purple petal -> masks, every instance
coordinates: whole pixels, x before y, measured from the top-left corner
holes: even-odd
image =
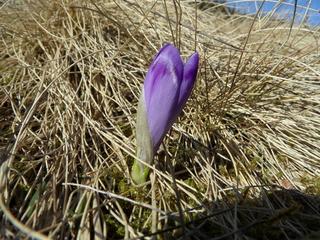
[[[179,115],[186,103],[189,97],[194,86],[197,74],[199,61],[199,54],[196,52],[190,57],[189,58],[184,66],[183,79],[180,87],[180,91],[179,96],[176,117]]]
[[[153,92],[154,83],[155,83],[154,75],[154,71],[157,71],[156,67],[159,60],[159,59],[163,59],[167,58],[170,59],[174,59],[177,61],[182,61],[180,55],[179,51],[172,45],[170,44],[165,44],[159,51],[155,56],[150,66],[148,71],[144,82],[145,98],[147,104],[150,100],[151,93]]]
[[[155,153],[158,148],[162,140],[166,133],[172,125],[172,116],[175,114],[179,95],[179,91],[183,75],[183,63],[178,49],[173,46],[174,45],[166,44],[159,52],[153,61],[146,76],[144,85],[145,97],[148,120],[148,125],[150,130],[153,147]]]

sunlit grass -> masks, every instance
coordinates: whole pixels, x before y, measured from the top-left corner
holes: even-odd
[[[167,239],[185,239],[189,236],[195,239],[262,239],[294,239],[319,231],[320,153],[320,80],[319,31],[303,25],[292,26],[290,22],[280,22],[273,19],[227,13],[224,8],[211,5],[198,7],[191,1],[55,1],[29,1],[17,6],[6,4],[0,11],[0,165],[0,236],[6,238],[31,236],[35,238],[120,239],[158,236]],[[165,42],[174,42],[185,58],[196,50],[200,52],[200,67],[196,87],[183,113],[166,138],[157,155],[147,184],[139,187],[133,186],[129,172],[135,156],[135,114],[143,79],[153,56]]]

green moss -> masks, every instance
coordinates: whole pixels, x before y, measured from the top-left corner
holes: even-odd
[[[192,178],[189,178],[184,181],[188,186],[189,186],[193,188],[197,188],[197,184],[195,182]]]
[[[228,176],[228,172],[227,167],[226,165],[219,165],[218,168],[218,172],[223,176]]]
[[[121,193],[125,193],[131,190],[130,188],[124,179],[121,179],[119,183],[118,184],[119,192]]]
[[[110,183],[112,186],[112,182],[114,182],[118,183],[125,179],[126,176],[125,176],[124,172],[119,170],[118,168],[114,166],[115,167],[107,167],[101,170],[100,174],[101,178],[102,179],[106,182]]]
[[[249,169],[252,170],[256,169],[258,166],[258,164],[262,162],[262,158],[258,156],[255,156],[251,159]]]
[[[279,154],[277,156],[278,163],[279,162],[283,164],[287,164],[288,162],[288,158],[286,156]]]
[[[19,182],[18,186],[19,192],[22,191],[26,193],[30,188],[28,185],[24,184],[21,182]]]
[[[119,194],[126,197],[135,198],[133,199],[145,201],[146,197],[148,193],[148,189],[145,185],[145,187],[138,187],[129,183],[124,179],[121,179],[118,184],[117,186]]]
[[[131,223],[132,226],[134,226],[134,228],[142,230],[144,232],[148,231],[148,229],[151,229],[151,221],[150,221],[145,225],[145,224],[148,220],[151,214],[151,210],[145,209],[144,209],[139,217],[134,219],[133,220]],[[142,226],[146,226],[145,227],[145,229],[141,229]]]
[[[125,230],[124,226],[114,219],[112,216],[108,215],[105,217],[105,221],[107,225],[108,238],[115,239],[121,239],[124,235],[125,237]]]
[[[305,176],[300,179],[301,182],[306,188],[305,192],[309,194],[316,195],[320,195],[320,176],[314,177]]]

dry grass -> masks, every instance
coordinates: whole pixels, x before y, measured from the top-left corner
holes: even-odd
[[[318,29],[272,20],[269,16],[257,17],[233,14],[229,15],[219,7],[208,5],[196,8],[192,1],[129,1],[31,0],[19,5],[4,4],[0,11],[0,150],[0,236],[7,239],[32,237],[40,239],[101,239],[138,238],[142,236],[169,239],[292,239],[319,236],[320,223],[320,47],[320,33]],[[148,183],[144,186],[132,186],[129,173],[135,150],[135,115],[141,84],[153,55],[166,42],[175,42],[185,57],[197,49],[201,57],[201,65],[195,90],[183,114],[170,132],[159,152]]]

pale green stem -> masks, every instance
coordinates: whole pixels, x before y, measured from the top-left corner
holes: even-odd
[[[153,149],[152,142],[148,125],[146,110],[145,105],[143,86],[141,96],[139,100],[137,112],[136,133],[137,152],[136,153],[137,158],[143,162],[150,164],[152,164],[153,156]],[[137,184],[145,183],[148,176],[149,168],[139,161],[135,160],[134,164],[133,164],[131,173],[133,181]]]

